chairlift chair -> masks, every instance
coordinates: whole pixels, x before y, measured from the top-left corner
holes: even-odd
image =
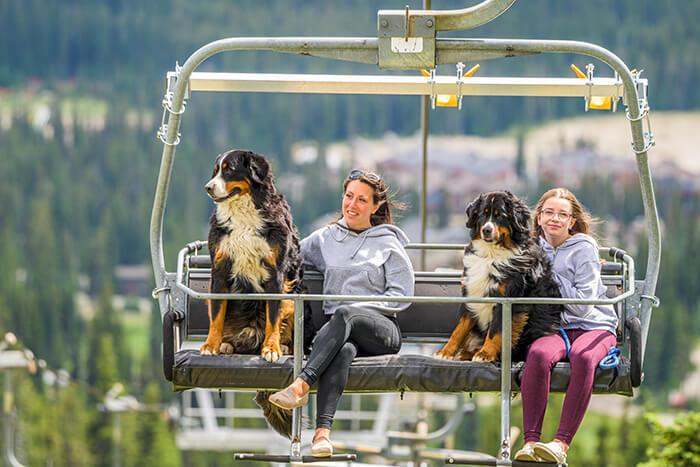
[[[276,363],[263,362],[257,355],[201,356],[185,344],[206,334],[206,310],[202,318],[203,300],[225,296],[208,293],[208,259],[197,254],[207,243],[193,240],[180,251],[175,272],[166,270],[162,236],[164,212],[185,104],[193,93],[212,91],[293,93],[410,95],[429,96],[434,100],[440,93],[461,96],[530,96],[583,98],[586,111],[594,96],[607,96],[625,106],[632,137],[631,148],[636,160],[649,240],[645,278],[636,281],[634,260],[618,248],[601,248],[601,255],[612,259],[612,269],[603,270],[603,280],[622,288],[620,295],[604,300],[521,298],[489,298],[479,300],[503,304],[503,335],[511,334],[510,310],[513,303],[545,303],[614,304],[620,309],[622,331],[618,344],[629,351],[618,368],[598,371],[594,391],[628,394],[641,383],[644,354],[652,308],[659,305],[655,294],[660,262],[660,228],[647,152],[654,143],[649,122],[646,81],[609,50],[586,42],[556,40],[437,38],[439,31],[468,29],[486,23],[507,10],[516,0],[486,0],[472,7],[459,10],[379,10],[377,38],[342,38],[289,37],[277,38],[226,38],[201,46],[182,65],[167,73],[161,125],[156,135],[164,143],[150,226],[151,255],[156,284],[153,297],[158,299],[163,325],[164,374],[177,391],[197,387],[240,389],[281,389],[302,371],[302,333],[295,333],[294,356],[283,357]],[[475,77],[423,75],[407,76],[388,72],[369,76],[352,75],[197,72],[198,65],[217,53],[241,50],[260,50],[307,55],[377,65],[380,70],[434,70],[437,66],[546,53],[571,53],[595,58],[613,69],[614,78],[594,77],[590,67],[586,78]],[[511,459],[510,418],[510,394],[518,390],[520,362],[512,366],[509,339],[504,339],[500,366],[473,362],[447,362],[410,355],[371,357],[353,363],[347,391],[370,392],[404,391],[453,392],[501,391],[501,442],[498,456],[446,456],[445,462],[478,465],[521,465]],[[420,271],[416,275],[416,296],[396,299],[414,303],[407,313],[400,314],[404,341],[435,342],[446,339],[442,325],[454,317],[459,303],[476,301],[459,296],[458,275]],[[291,299],[295,303],[295,329],[303,329],[303,305],[307,300],[317,307],[323,299],[367,301],[378,299],[373,296],[325,296],[320,293],[321,278],[309,274],[310,294],[225,294],[226,299]],[[294,409],[294,431],[289,454],[275,456],[241,455],[237,458],[286,462],[319,460],[301,454],[301,410]],[[568,364],[559,363],[555,369],[551,389],[565,391],[568,380]],[[425,251],[462,247],[420,243],[411,246]],[[370,371],[371,378],[353,379],[353,371]],[[427,312],[435,319],[424,320]]]

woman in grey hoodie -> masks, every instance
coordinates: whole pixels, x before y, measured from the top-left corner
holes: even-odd
[[[595,368],[616,344],[617,315],[611,305],[581,305],[567,304],[562,315],[562,327],[570,344],[570,355],[571,375],[563,405],[559,428],[553,441],[546,443],[539,442],[549,391],[551,371],[555,363],[567,358],[567,343],[563,335],[557,334],[543,337],[535,341],[529,349],[522,378],[521,390],[523,403],[524,447],[514,456],[515,460],[543,461],[564,463],[569,446],[587,410],[592,393]],[[556,188],[546,192],[540,199],[535,210],[535,232],[541,245],[552,263],[555,279],[558,283],[562,297],[581,299],[605,299],[605,287],[601,280],[597,242],[588,234],[591,217],[583,208],[573,193],[563,188]]]
[[[354,357],[397,353],[401,345],[401,336],[395,315],[408,307],[411,303],[390,301],[390,297],[412,296],[414,291],[414,278],[412,265],[404,249],[408,239],[402,230],[392,224],[392,208],[397,206],[388,195],[384,182],[378,174],[354,169],[344,182],[342,216],[336,221],[314,232],[300,243],[304,263],[320,271],[324,277],[323,293],[342,295],[381,295],[388,299],[374,302],[324,301],[322,308],[328,320],[320,329],[314,341],[308,361],[300,376],[288,387],[270,396],[270,402],[284,409],[292,409],[306,404],[310,387],[317,383],[317,404],[316,431],[311,448],[312,456],[323,457],[331,455],[330,430],[339,399],[346,385],[350,365]]]

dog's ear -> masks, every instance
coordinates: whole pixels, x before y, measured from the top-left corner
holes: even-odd
[[[214,167],[213,166],[212,178],[217,174],[220,169],[220,165],[221,161],[225,155],[227,153],[221,153],[216,157]]]
[[[466,206],[466,214],[467,218],[466,225],[467,228],[472,229],[476,227],[476,223],[478,218],[479,208],[483,198],[483,193]]]
[[[259,184],[263,184],[268,175],[270,171],[270,167],[269,163],[265,157],[255,153],[250,153],[250,169],[251,177],[255,182]]]
[[[525,237],[530,236],[530,226],[531,214],[529,209],[523,201],[514,196],[512,206],[513,212],[512,216],[514,220],[514,225],[517,231],[517,233]]]

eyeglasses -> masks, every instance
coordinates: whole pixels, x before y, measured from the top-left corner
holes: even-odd
[[[371,172],[366,172],[362,170],[358,169],[353,169],[348,176],[349,180],[357,180],[363,178],[363,177],[374,183],[379,184],[381,183],[381,179],[378,175]]]
[[[550,209],[546,209],[546,210],[541,211],[541,215],[546,218],[550,218],[555,217],[555,216],[563,221],[567,221],[572,218],[572,214],[565,212],[556,212]]]

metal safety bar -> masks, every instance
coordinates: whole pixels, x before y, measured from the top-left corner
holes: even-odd
[[[360,302],[371,301],[383,301],[417,303],[467,303],[554,304],[605,305],[614,305],[631,296],[635,293],[635,280],[629,280],[625,282],[627,290],[614,298],[600,299],[547,298],[541,297],[489,297],[483,298],[463,297],[427,296],[393,296],[389,298],[383,295],[302,294],[296,293],[283,294],[279,293],[251,293],[247,294],[198,292],[184,284],[185,256],[192,251],[186,246],[178,254],[176,281],[175,286],[190,297],[204,300],[208,299],[255,300],[282,300],[307,301],[356,301]],[[630,271],[634,272],[634,262],[630,256],[626,255],[622,258]],[[463,245],[445,245],[443,249],[462,249]],[[204,246],[207,242],[198,242]],[[420,244],[412,246],[416,248]]]

